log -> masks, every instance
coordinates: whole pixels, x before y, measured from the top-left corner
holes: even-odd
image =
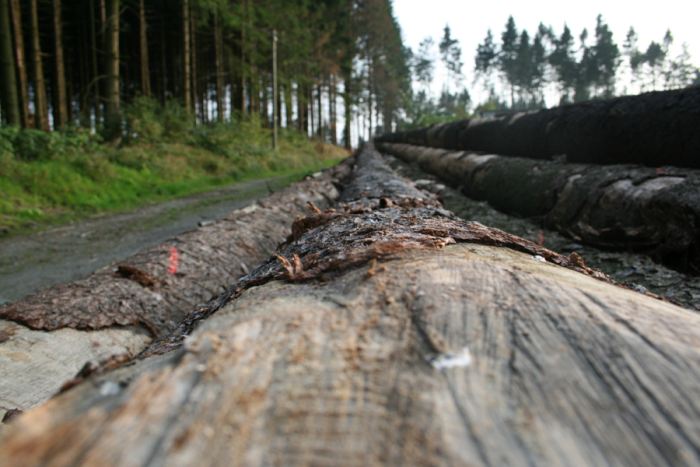
[[[496,209],[523,217],[541,217],[544,225],[582,242],[606,248],[635,249],[646,253],[656,260],[679,270],[696,274],[700,272],[700,170],[672,168],[654,169],[640,166],[620,165],[600,166],[528,159],[389,143],[377,143],[380,149],[405,161],[418,164],[422,169],[441,178],[473,199],[488,201]]]
[[[199,309],[187,326],[157,344],[147,357],[110,371],[98,371],[42,406],[16,417],[0,435],[0,465],[405,465],[696,465],[700,460],[700,372],[700,315],[612,284],[605,277],[579,263],[504,232],[453,218],[434,198],[393,175],[368,147],[358,158],[353,180],[335,208],[295,221],[292,236],[271,259],[233,285],[207,313]]]
[[[118,262],[100,269],[85,279],[49,288],[13,303],[0,306],[0,366],[3,370],[0,380],[0,420],[8,410],[26,410],[46,400],[58,391],[64,383],[78,374],[90,371],[102,363],[125,361],[140,353],[155,339],[171,332],[193,308],[218,296],[233,282],[271,254],[287,236],[290,221],[309,210],[309,203],[327,208],[339,194],[334,184],[350,169],[346,163],[336,168],[282,190],[244,208],[235,210],[221,220],[184,234]]]
[[[700,85],[680,90],[652,92],[639,95],[596,100],[532,112],[522,113],[491,119],[477,119],[465,120],[382,136],[376,141],[409,144],[459,150],[482,151],[503,155],[549,160],[563,156],[570,162],[600,164],[634,164],[656,167],[670,165],[681,167],[700,168],[700,131]]]

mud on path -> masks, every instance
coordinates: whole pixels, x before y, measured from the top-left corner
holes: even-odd
[[[234,209],[242,207],[272,192],[285,187],[295,180],[296,176],[281,176],[233,184],[216,190],[143,207],[130,212],[97,216],[86,220],[24,236],[12,236],[0,239],[0,304],[17,300],[33,292],[56,284],[69,282],[85,277],[97,269],[119,259],[127,257],[150,246],[223,216]]]
[[[603,271],[617,281],[630,286],[640,291],[648,291],[663,296],[681,306],[700,311],[700,277],[684,274],[654,262],[647,256],[630,251],[609,251],[581,244],[554,231],[543,228],[535,219],[518,218],[498,211],[487,203],[470,199],[457,190],[443,184],[438,178],[423,171],[416,166],[407,164],[392,156],[383,154],[390,165],[402,175],[417,181],[417,185],[439,195],[445,207],[464,219],[477,221],[485,225],[498,228],[543,245],[547,248],[563,254],[574,252],[579,253],[588,266]]]

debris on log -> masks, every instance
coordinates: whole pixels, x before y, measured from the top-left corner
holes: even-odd
[[[166,335],[174,329],[193,308],[216,297],[251,267],[266,259],[288,235],[290,221],[308,211],[309,203],[326,208],[340,195],[334,185],[350,170],[347,162],[319,177],[306,180],[271,195],[245,208],[232,211],[227,217],[139,253],[116,264],[102,268],[87,278],[68,284],[55,286],[13,303],[0,306],[0,366],[3,370],[0,380],[0,417],[9,409],[26,409],[46,400],[86,365],[98,365],[119,356],[133,357],[143,351],[153,339]]]
[[[480,225],[455,219],[431,196],[385,169],[370,148],[364,149],[339,205],[296,222],[296,232],[271,258],[231,287],[211,313],[192,323],[183,342],[113,371],[98,372],[40,407],[16,417],[0,435],[0,464],[17,465],[306,465],[310,464],[375,465],[541,465],[545,464],[690,465],[700,463],[700,372],[700,315],[578,272],[583,266],[528,242]]]
[[[485,200],[500,211],[525,217],[542,217],[545,226],[559,231],[579,241],[607,248],[620,248],[644,251],[656,260],[682,271],[700,274],[700,171],[669,167],[662,170],[635,166],[573,164],[439,149],[392,143],[378,143],[380,149],[405,161],[418,164],[421,168],[460,188],[465,195],[478,200]]]
[[[492,119],[465,120],[437,125],[427,128],[383,135],[376,141],[493,153],[500,155],[552,160],[563,156],[570,162],[601,164],[625,164],[630,163],[654,167],[670,165],[700,169],[700,86],[680,90],[652,92],[639,95],[596,100]]]
[[[476,200],[463,194],[457,185],[452,186],[439,177],[426,172],[417,165],[409,163],[383,152],[383,158],[397,173],[414,181],[417,186],[438,196],[444,207],[462,219],[476,221],[486,225],[500,229],[527,239],[554,251],[565,254],[575,253],[581,256],[587,265],[608,275],[617,282],[634,290],[643,291],[647,290],[661,296],[679,306],[700,311],[700,276],[681,272],[654,261],[648,255],[632,250],[613,249],[594,246],[577,241],[555,230],[543,226],[541,218],[535,217],[523,217],[506,214],[496,209],[485,201]]]

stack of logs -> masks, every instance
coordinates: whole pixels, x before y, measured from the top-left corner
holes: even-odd
[[[181,282],[166,278],[156,250],[129,264],[154,279],[147,283],[113,268],[83,282],[55,289],[0,309],[0,315],[19,330],[0,339],[0,358],[12,359],[12,352],[24,352],[19,360],[32,361],[35,351],[15,336],[34,332],[50,343],[63,331],[71,331],[87,341],[108,332],[141,332],[140,342],[99,354],[103,361],[90,363],[90,344],[70,357],[77,364],[81,353],[87,364],[66,382],[44,377],[42,385],[61,388],[49,401],[46,391],[32,400],[35,407],[15,417],[0,431],[0,465],[524,465],[697,465],[700,461],[700,315],[647,295],[622,288],[575,256],[566,257],[502,231],[455,218],[435,197],[395,174],[370,145],[336,170],[296,186],[274,200],[262,202],[257,209],[231,215],[262,231],[282,213],[270,214],[268,203],[289,201],[288,215],[293,215],[303,197],[309,201],[306,215],[288,221],[288,236],[265,261],[256,238],[219,230],[218,247],[191,255],[233,271],[241,261],[260,264],[236,280],[233,272],[208,274],[206,266],[185,271]],[[0,386],[3,403],[34,385],[46,359],[25,365],[26,378],[14,374],[13,383]],[[221,284],[208,287],[215,296],[206,305],[175,308],[179,296],[199,295],[188,286],[218,276]],[[110,286],[98,286],[107,275],[125,291],[123,281],[141,291],[132,296],[119,292],[109,300]],[[321,206],[315,190],[341,188]],[[66,358],[70,345],[52,347],[54,361]],[[68,304],[71,293],[80,299],[76,312]],[[98,291],[106,299],[91,303]]]
[[[557,230],[579,241],[600,247],[639,250],[678,270],[695,274],[700,272],[700,132],[700,87],[676,91],[657,92],[636,96],[597,101],[493,119],[454,122],[425,129],[387,135],[379,138],[378,148],[411,163],[459,188],[469,197],[487,201],[497,209],[510,214],[541,219],[546,227]]]

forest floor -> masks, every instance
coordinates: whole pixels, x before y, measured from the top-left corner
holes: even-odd
[[[30,293],[55,284],[70,282],[86,276],[95,270],[111,262],[124,258],[167,239],[223,216],[299,179],[300,175],[287,175],[237,183],[211,191],[142,207],[125,213],[95,216],[89,219],[25,235],[15,235],[0,239],[0,303],[17,300]]]

